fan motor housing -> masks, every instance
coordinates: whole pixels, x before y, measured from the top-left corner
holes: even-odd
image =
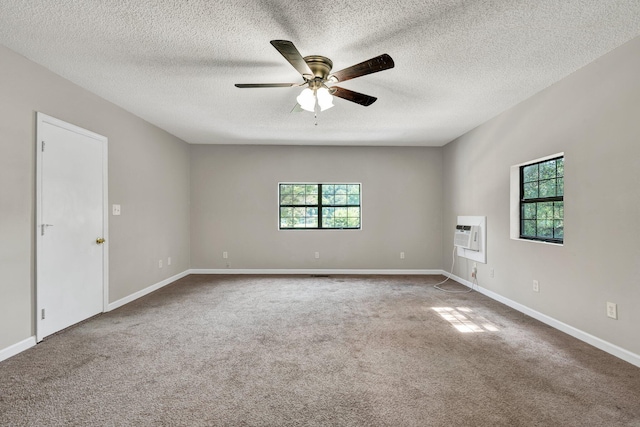
[[[332,61],[328,58],[318,55],[311,55],[303,58],[313,73],[315,78],[319,78],[325,81],[328,77],[333,65]]]

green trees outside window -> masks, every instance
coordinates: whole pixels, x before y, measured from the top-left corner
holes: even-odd
[[[558,243],[563,243],[564,235],[564,157],[556,158],[522,166],[520,170],[520,238]]]
[[[279,229],[361,229],[360,184],[347,183],[331,184],[323,184],[281,183],[279,187]]]

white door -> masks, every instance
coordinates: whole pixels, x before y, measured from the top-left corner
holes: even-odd
[[[58,331],[104,311],[106,296],[107,247],[105,242],[107,233],[106,220],[106,166],[107,138],[45,115],[38,112],[37,145],[37,239],[36,310],[37,340],[41,341],[45,337]]]

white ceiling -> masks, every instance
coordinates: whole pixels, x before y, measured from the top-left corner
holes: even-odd
[[[640,0],[363,0],[310,2],[290,0],[150,0],[144,1],[108,0],[0,0],[0,43],[190,143],[396,145],[441,146],[640,34]],[[274,39],[291,40],[303,55],[325,55],[334,61],[334,72],[386,52],[395,60],[395,68],[339,84],[343,87],[377,97],[378,101],[367,108],[338,98],[334,108],[321,113],[316,127],[312,113],[291,113],[300,88],[237,89],[233,83],[303,82],[293,67],[268,42]]]

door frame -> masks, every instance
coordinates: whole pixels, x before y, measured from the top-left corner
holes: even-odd
[[[102,179],[103,207],[103,235],[105,240],[103,244],[102,275],[103,299],[102,312],[108,311],[109,291],[109,243],[108,222],[109,218],[108,199],[108,138],[98,134],[36,111],[36,210],[35,231],[36,251],[35,274],[35,308],[34,312],[36,335],[36,341],[39,342],[43,340],[40,314],[43,303],[38,292],[39,276],[39,260],[42,255],[40,235],[42,216],[42,171],[43,161],[42,138],[44,125],[49,124],[99,141],[102,145],[103,175]]]

